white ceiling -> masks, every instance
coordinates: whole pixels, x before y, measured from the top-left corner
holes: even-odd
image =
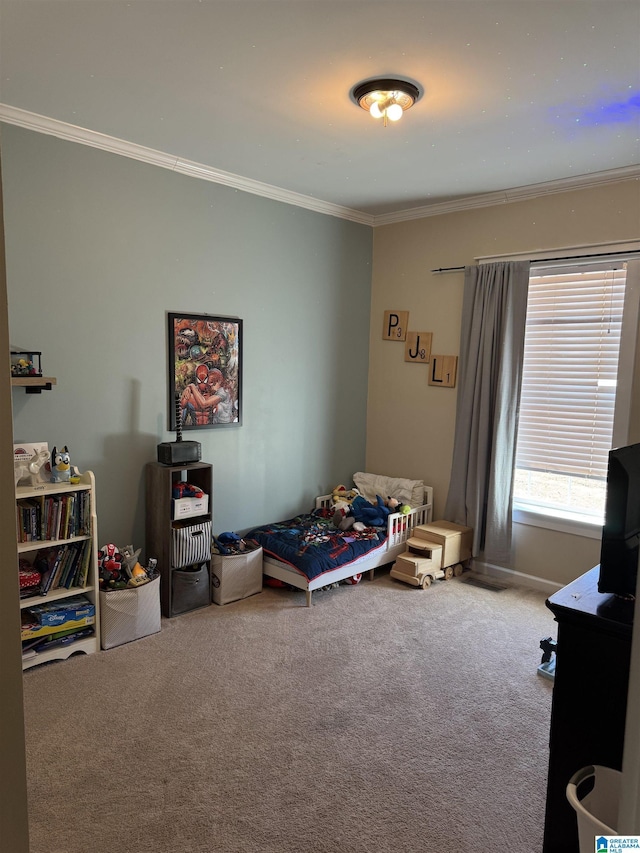
[[[265,194],[301,194],[316,202],[358,213],[363,222],[405,211],[548,182],[595,180],[640,172],[640,2],[621,0],[433,0],[429,2],[389,2],[337,0],[199,0],[0,0],[0,120],[73,137],[68,125],[88,129],[87,144],[105,143],[102,134],[207,167],[210,175],[255,191],[268,184]],[[402,75],[425,89],[423,97],[400,121],[385,128],[350,100],[351,87],[365,78]]]

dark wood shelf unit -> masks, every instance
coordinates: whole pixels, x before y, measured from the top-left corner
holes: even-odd
[[[175,615],[173,604],[172,531],[174,525],[185,522],[184,518],[173,520],[172,515],[172,495],[174,485],[184,479],[202,490],[209,498],[207,513],[197,516],[190,516],[187,521],[195,523],[212,519],[213,480],[212,465],[204,462],[185,463],[174,465],[167,465],[157,462],[148,462],[145,472],[146,510],[146,537],[145,542],[146,558],[156,557],[161,575],[161,601],[163,616],[170,617]],[[207,567],[210,572],[210,559]]]
[[[634,603],[597,591],[599,565],[550,597],[546,602],[558,624],[556,667],[552,701],[549,762],[543,853],[579,853],[576,813],[566,798],[566,786],[574,772],[591,765],[600,765],[621,771],[623,754]]]

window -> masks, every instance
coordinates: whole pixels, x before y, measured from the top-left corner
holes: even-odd
[[[593,265],[532,267],[529,288],[514,490],[514,509],[531,511],[543,515],[601,525],[604,511],[608,451],[614,445],[615,425],[623,408],[628,416],[629,382],[619,383],[626,356],[620,356],[626,313],[633,314],[626,295],[627,264],[619,262]]]

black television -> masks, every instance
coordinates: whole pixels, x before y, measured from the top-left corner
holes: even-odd
[[[602,593],[611,593],[624,598],[635,598],[640,538],[640,443],[631,445],[610,450],[608,460],[606,503],[601,548],[598,590]]]

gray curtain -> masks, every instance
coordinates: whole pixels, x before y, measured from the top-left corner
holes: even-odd
[[[511,562],[511,518],[513,483],[529,274],[529,261],[466,267],[465,274],[453,462],[445,515],[448,520],[472,527],[474,531],[473,556],[501,566],[509,566]]]

